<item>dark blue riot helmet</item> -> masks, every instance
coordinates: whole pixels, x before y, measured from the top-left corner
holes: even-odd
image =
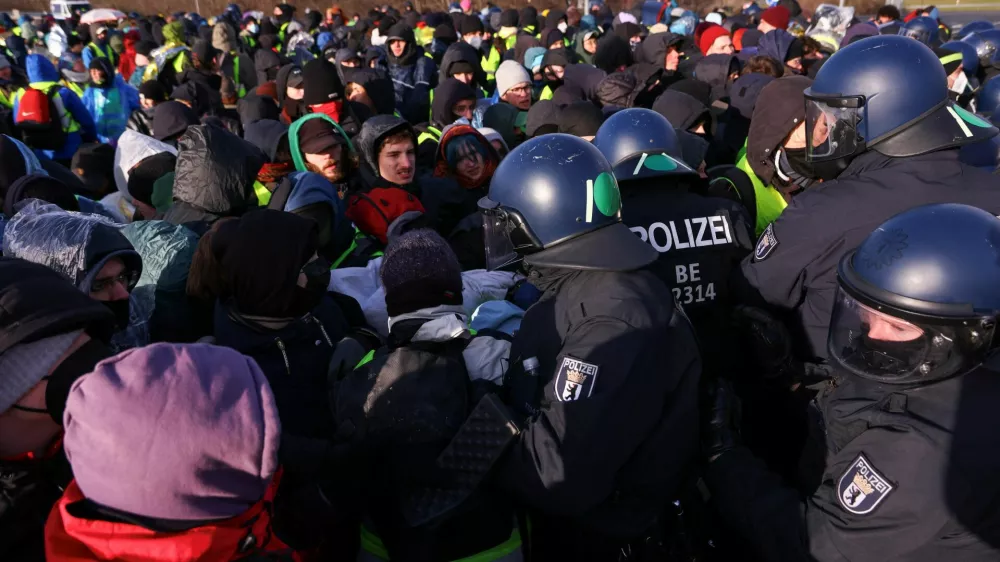
[[[960,39],[961,39],[973,32],[991,30],[995,28],[993,24],[988,21],[982,20],[977,20],[969,23],[965,25],[954,35]]]
[[[550,134],[534,138],[518,146],[505,157],[494,174],[487,196],[479,200],[479,209],[483,217],[487,264],[489,270],[508,269],[524,261],[525,265],[593,270],[628,271],[643,267],[657,260],[658,253],[638,238],[621,221],[621,197],[611,166],[597,148],[579,137],[563,134]]]
[[[612,166],[615,177],[619,182],[666,176],[692,176],[698,173],[682,161],[682,149],[676,131],[666,118],[653,110],[641,108],[630,108],[615,113],[602,124],[592,142],[601,152]]]
[[[979,89],[976,95],[976,112],[988,118],[993,116],[1000,104],[1000,77],[995,77],[986,81]]]
[[[979,32],[974,32],[962,37],[961,42],[969,44],[976,50],[979,60],[979,65],[985,67],[991,65],[997,54],[997,49],[998,43],[989,36],[985,36]]]
[[[919,385],[966,373],[981,364],[1000,344],[995,330],[1000,310],[1000,219],[987,212],[970,206],[955,204],[937,204],[918,207],[898,214],[879,226],[858,248],[843,257],[838,268],[839,287],[832,314],[828,345],[830,356],[845,369],[861,377],[887,384]]]
[[[962,58],[962,64],[963,70],[968,77],[975,77],[979,67],[979,56],[975,48],[970,44],[960,41],[948,41],[940,46],[941,49],[949,51],[953,53],[960,54]],[[941,64],[945,64],[944,59]]]
[[[938,27],[937,21],[932,18],[925,16],[921,16],[913,19],[902,26],[898,31],[898,35],[911,38],[931,47],[940,45],[940,33]]]
[[[819,71],[812,85],[804,91],[806,102],[806,159],[812,162],[847,162],[869,149],[891,157],[909,157],[981,141],[997,135],[998,131],[988,122],[950,102],[946,74],[934,52],[924,44],[899,36],[874,36],[852,43],[831,56]]]

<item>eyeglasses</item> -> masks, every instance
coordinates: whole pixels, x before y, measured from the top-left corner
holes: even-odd
[[[530,90],[530,86],[526,85],[520,85],[512,87],[507,91],[516,94],[527,94]]]
[[[97,293],[102,292],[117,283],[122,285],[127,291],[132,287],[137,280],[134,272],[128,272],[124,271],[115,277],[96,279],[91,286],[91,293]]]

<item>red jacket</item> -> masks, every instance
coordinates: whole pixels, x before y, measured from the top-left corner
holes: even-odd
[[[133,524],[76,518],[66,510],[69,505],[85,499],[75,480],[71,483],[53,509],[46,524],[45,539],[46,561],[51,562],[78,562],[98,560],[112,560],[126,562],[217,562],[236,560],[256,552],[282,553],[299,558],[291,549],[271,533],[270,505],[277,488],[277,477],[265,493],[265,498],[240,516],[177,533],[163,533],[150,530]],[[257,546],[240,553],[240,546],[251,533]]]

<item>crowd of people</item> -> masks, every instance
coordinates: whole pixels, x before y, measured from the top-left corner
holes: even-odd
[[[905,14],[886,4],[871,19],[828,5],[808,15],[792,0],[698,14],[669,3],[641,1],[618,13],[596,0],[587,9],[507,9],[460,0],[443,12],[418,12],[410,1],[359,14],[276,5],[270,15],[232,5],[207,20],[197,13],[137,15],[96,22],[0,14],[0,560],[172,562],[241,560],[548,561],[995,561],[1000,559],[1000,464],[994,398],[1000,397],[1000,189],[994,175],[1000,165],[1000,29],[980,20],[953,32],[933,6]]]

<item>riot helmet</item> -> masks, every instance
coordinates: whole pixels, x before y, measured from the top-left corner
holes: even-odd
[[[676,131],[666,118],[653,110],[641,108],[630,108],[615,113],[602,124],[592,142],[601,152],[612,166],[614,175],[619,182],[672,175],[677,176],[690,176],[698,173],[682,161],[682,150]]]
[[[925,16],[915,18],[908,22],[899,29],[898,35],[911,38],[931,47],[936,46],[940,44],[940,35],[937,22],[932,18]]]
[[[979,67],[979,55],[975,48],[970,44],[960,41],[949,41],[941,45],[941,49],[956,53],[961,55],[962,65],[964,73],[970,77],[975,77]]]
[[[995,114],[998,107],[1000,107],[1000,76],[996,76],[988,80],[981,86],[976,95],[976,111],[981,115],[990,118]]]
[[[597,148],[579,137],[563,134],[548,134],[528,140],[509,153],[496,170],[487,196],[479,200],[479,209],[483,217],[487,264],[489,269],[511,269],[523,260],[525,265],[594,270],[627,271],[643,267],[655,261],[658,254],[621,223],[621,197],[611,166]]]
[[[937,204],[918,207],[898,214],[879,226],[857,249],[842,257],[838,267],[838,290],[832,314],[828,345],[830,356],[845,369],[858,376],[886,384],[924,384],[963,374],[981,364],[997,347],[996,325],[1000,311],[1000,219],[987,212],[970,206],[955,204]]]
[[[806,106],[806,159],[813,162],[848,161],[869,149],[891,157],[909,157],[980,141],[996,135],[998,131],[989,123],[950,102],[946,74],[935,53],[924,44],[899,36],[874,36],[852,43],[831,56],[819,71],[812,85],[804,91]]]
[[[978,32],[973,32],[962,38],[961,42],[971,45],[976,51],[979,61],[980,66],[986,67],[991,65],[997,53],[997,43],[988,37],[983,35]]]
[[[965,38],[969,33],[990,30],[994,29],[994,25],[988,21],[983,20],[979,20],[968,23],[959,30],[955,36],[961,39]]]

